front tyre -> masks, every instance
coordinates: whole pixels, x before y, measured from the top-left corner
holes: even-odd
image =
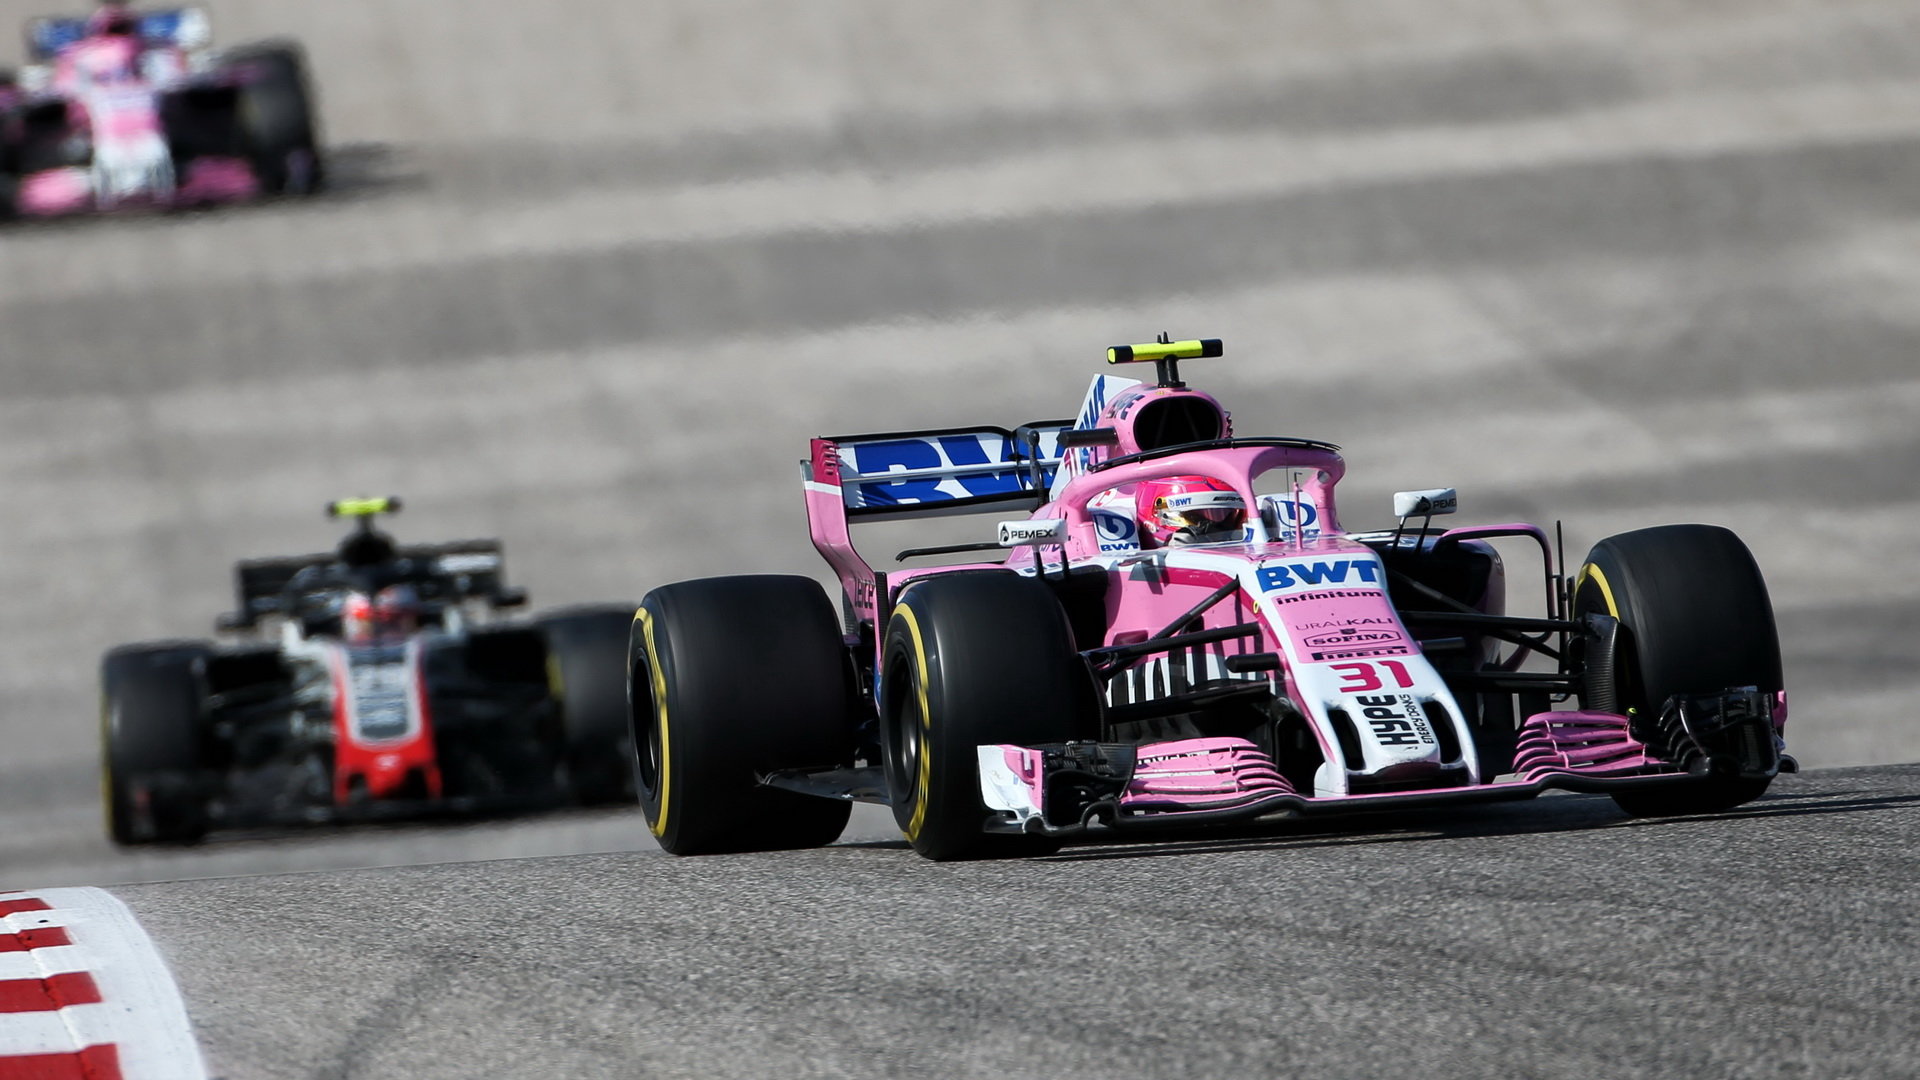
[[[102,662],[102,711],[103,791],[108,835],[118,845],[153,843],[189,844],[199,841],[207,831],[206,795],[207,763],[204,671],[211,649],[198,642],[125,646],[108,652]]]
[[[1618,619],[1619,630],[1610,685],[1591,689],[1587,698],[1611,695],[1614,707],[1635,717],[1638,730],[1658,721],[1662,707],[1674,694],[1709,694],[1750,685],[1771,696],[1784,688],[1780,651],[1768,592],[1751,553],[1732,531],[1713,525],[1683,524],[1639,530],[1607,538],[1595,546],[1575,581],[1574,618],[1600,613]],[[1617,805],[1634,816],[1660,816],[1717,812],[1748,802],[1764,793],[1772,778],[1715,773],[1693,781],[1613,793]]]
[[[943,860],[1029,852],[1033,843],[983,832],[990,813],[981,801],[977,746],[991,744],[1031,745],[1072,740],[1088,711],[1090,687],[1063,609],[1043,584],[1004,572],[968,572],[916,582],[903,593],[886,627],[882,689],[882,736],[886,773],[896,819],[913,848],[928,859]]]
[[[261,188],[269,194],[310,194],[319,190],[324,182],[323,165],[318,144],[312,94],[307,74],[304,50],[296,43],[285,41],[257,45],[228,54],[227,65],[247,72],[239,97],[239,119]]]
[[[772,788],[759,782],[764,774],[780,769],[833,767],[850,763],[853,742],[847,653],[833,606],[817,582],[803,577],[763,575],[705,579],[666,585],[647,594],[633,618],[629,654],[629,698],[638,792],[650,829],[664,850],[679,855],[821,847],[837,838],[850,820],[851,803]]]

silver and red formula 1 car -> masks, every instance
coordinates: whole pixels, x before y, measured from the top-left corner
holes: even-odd
[[[168,641],[115,647],[102,660],[103,755],[109,836],[120,844],[198,841],[209,829],[531,808],[567,802],[632,802],[624,669],[632,604],[563,608],[527,621],[490,620],[491,613],[525,604],[525,592],[504,585],[501,544],[494,539],[402,546],[371,526],[374,515],[399,509],[397,498],[331,503],[329,513],[357,521],[334,553],[243,561],[236,566],[239,608],[218,621],[234,642]]]
[[[1400,492],[1392,530],[1348,532],[1335,509],[1344,466],[1335,445],[1310,439],[1236,437],[1219,401],[1180,382],[1178,361],[1221,354],[1219,341],[1161,342],[1110,349],[1110,362],[1153,362],[1156,382],[1097,376],[1075,421],[815,439],[803,469],[812,540],[843,584],[845,622],[814,580],[779,576],[713,578],[662,586],[644,597],[630,642],[631,700],[640,794],[654,837],[679,854],[824,845],[840,834],[853,800],[889,804],[912,847],[934,860],[1032,850],[1076,833],[1531,797],[1549,788],[1609,794],[1630,815],[1709,813],[1756,799],[1779,771],[1795,768],[1780,737],[1788,710],[1768,591],[1746,546],[1723,527],[1682,523],[1605,538],[1569,578],[1545,530],[1522,522],[1439,529],[1432,521],[1457,509],[1452,489]],[[897,562],[998,551],[990,561],[877,570],[852,545],[850,524],[953,513],[1014,510],[987,541],[900,551]],[[1542,563],[1542,615],[1507,615],[1505,567],[1496,543],[1521,543]]]
[[[180,208],[246,200],[264,195],[310,193],[318,188],[323,173],[303,51],[288,41],[265,42],[219,52],[209,51],[210,27],[205,10],[194,7],[139,12],[112,0],[88,18],[35,18],[27,27],[29,63],[0,92],[0,216],[49,217],[123,208]]]

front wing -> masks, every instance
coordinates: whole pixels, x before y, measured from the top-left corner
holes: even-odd
[[[1140,745],[1079,742],[1030,746],[994,744],[977,747],[982,803],[993,812],[985,827],[990,832],[1069,835],[1103,824],[1117,829],[1158,827],[1531,798],[1549,789],[1593,793],[1702,783],[1718,771],[1758,777],[1798,770],[1795,761],[1781,752],[1779,728],[1785,717],[1784,695],[1738,690],[1673,704],[1663,718],[1691,733],[1702,753],[1669,755],[1688,764],[1678,766],[1635,736],[1626,715],[1583,711],[1542,712],[1529,717],[1520,730],[1513,774],[1486,783],[1362,794],[1317,795],[1298,791],[1252,741],[1235,738],[1198,738]]]

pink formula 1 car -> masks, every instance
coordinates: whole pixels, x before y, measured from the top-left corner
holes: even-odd
[[[1793,761],[1782,752],[1786,702],[1770,598],[1751,554],[1729,530],[1695,523],[1640,530],[1603,539],[1569,579],[1542,528],[1516,523],[1439,529],[1431,521],[1456,509],[1451,489],[1399,493],[1394,529],[1356,534],[1341,527],[1334,495],[1345,468],[1335,445],[1303,438],[1236,438],[1222,405],[1179,381],[1179,360],[1220,355],[1219,341],[1163,342],[1110,349],[1110,362],[1154,362],[1156,383],[1098,376],[1076,421],[816,439],[803,470],[813,540],[845,588],[845,622],[813,579],[775,576],[715,578],[665,585],[642,600],[629,651],[638,785],[653,835],[679,854],[824,845],[840,834],[853,800],[889,804],[915,850],[934,860],[1034,850],[1070,834],[1529,797],[1549,788],[1607,793],[1631,815],[1721,811],[1755,798]],[[931,515],[1013,509],[1027,516],[996,522],[989,541],[900,551],[899,563],[995,550],[993,561],[877,570],[851,544],[850,524]],[[1542,565],[1543,615],[1507,615],[1501,542],[1531,550]]]
[[[90,18],[41,18],[27,26],[29,65],[0,96],[0,216],[48,217],[122,208],[179,208],[245,200],[268,194],[313,192],[321,181],[321,163],[302,51],[289,43],[266,43],[215,54],[204,50],[209,37],[207,17],[198,7],[137,13],[120,3],[106,3]]]

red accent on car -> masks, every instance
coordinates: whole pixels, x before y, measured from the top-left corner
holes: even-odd
[[[418,721],[401,740],[364,742],[356,732],[354,699],[347,656],[342,649],[329,656],[334,692],[335,761],[333,794],[336,805],[349,805],[357,787],[364,791],[364,797],[375,800],[405,797],[409,785],[417,782],[420,794],[438,800],[443,794],[443,779],[438,763],[420,653],[415,649],[409,660],[410,703],[418,710]]]

